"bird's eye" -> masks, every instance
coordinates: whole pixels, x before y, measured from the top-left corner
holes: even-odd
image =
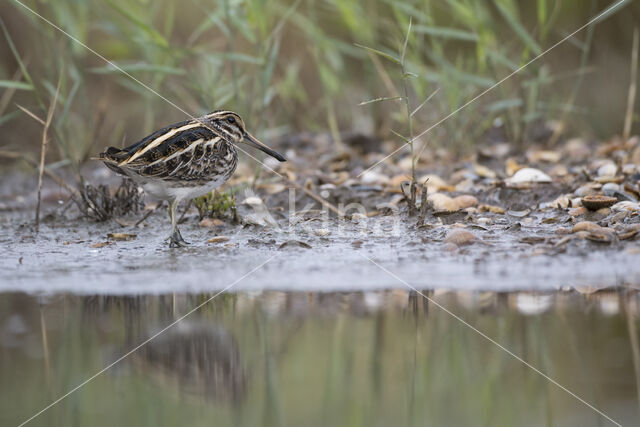
[[[227,119],[228,123],[231,123],[232,124],[236,122],[235,118],[233,117],[228,117]]]

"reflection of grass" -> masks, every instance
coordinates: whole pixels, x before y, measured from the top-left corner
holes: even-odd
[[[34,425],[146,425],[208,425],[214,418],[217,425],[264,425],[267,419],[274,425],[556,425],[570,420],[579,425],[598,424],[598,415],[436,307],[413,310],[394,292],[380,311],[372,314],[363,311],[362,294],[318,294],[266,293],[255,295],[238,294],[231,301],[216,298],[188,320],[211,323],[212,329],[222,327],[237,340],[240,364],[249,371],[246,400],[238,408],[227,402],[183,397],[175,384],[155,382],[153,372],[135,373],[127,359],[34,420]],[[142,341],[151,332],[175,319],[167,314],[168,302],[161,297],[137,297],[138,305],[118,297],[59,297],[42,306],[42,318],[38,300],[17,293],[0,299],[0,314],[19,314],[29,329],[19,347],[0,346],[1,395],[22,397],[0,399],[0,421],[12,426],[55,399]],[[638,319],[622,313],[612,316],[578,305],[588,297],[576,296],[578,307],[565,304],[542,315],[526,317],[498,304],[486,310],[464,308],[445,296],[438,301],[591,403],[598,407],[626,426],[635,417],[632,349],[627,336],[627,326]],[[34,356],[41,342],[41,321],[46,329],[51,371],[51,388],[42,385],[46,359]],[[181,297],[176,317],[206,299],[207,295]],[[562,310],[568,322],[559,328],[558,310]],[[201,358],[205,361],[220,349],[210,348]],[[567,352],[567,333],[575,350]],[[308,312],[299,311],[303,301]],[[585,356],[576,364],[576,354]]]

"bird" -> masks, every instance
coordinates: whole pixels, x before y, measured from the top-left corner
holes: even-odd
[[[176,210],[181,200],[189,200],[206,194],[223,184],[232,176],[238,164],[237,144],[244,143],[260,150],[282,162],[286,161],[285,157],[264,144],[247,132],[244,121],[236,112],[225,110],[217,110],[201,117],[176,123],[158,130],[126,148],[108,147],[98,158],[110,169],[121,175],[129,177],[148,194],[169,202],[169,214],[171,222],[170,247],[184,247],[190,244],[182,237],[176,222]]]

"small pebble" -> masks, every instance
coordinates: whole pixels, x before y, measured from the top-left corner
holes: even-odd
[[[599,167],[597,173],[599,177],[613,177],[616,175],[617,171],[617,167],[614,163],[610,162],[608,162],[603,165]]]
[[[458,246],[462,246],[467,245],[474,243],[477,239],[476,235],[466,230],[460,229],[456,229],[451,231],[450,231],[445,239],[445,243],[452,243]]]

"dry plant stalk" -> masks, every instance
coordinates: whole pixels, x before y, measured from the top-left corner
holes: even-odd
[[[630,78],[630,84],[628,94],[628,99],[623,132],[623,141],[627,141],[630,137],[635,100],[636,97],[637,85],[638,57],[639,43],[639,28],[635,26],[634,32],[632,52]]]
[[[419,214],[417,224],[418,228],[425,225],[425,220],[428,208],[428,189],[426,183],[428,182],[428,178],[422,185],[421,202],[419,210]]]
[[[112,195],[108,186],[104,185],[93,186],[88,184],[84,185],[80,192],[79,197],[72,198],[82,213],[86,217],[100,222],[109,220],[114,217],[118,217],[123,216],[129,213],[136,213],[140,210],[142,203],[140,194],[136,185],[128,178],[124,178],[119,186]]]
[[[44,127],[42,135],[41,152],[39,168],[37,202],[36,206],[35,221],[36,231],[39,227],[39,219],[41,200],[41,193],[43,182],[43,177],[45,162],[46,147],[48,143],[48,138],[47,134],[52,120],[59,93],[61,81],[60,77],[54,97],[51,102]]]
[[[322,205],[333,212],[340,217],[344,217],[344,213],[332,204],[314,192],[309,188],[305,184],[304,186],[300,186],[291,180],[290,183],[294,188],[300,189],[308,196]]]

